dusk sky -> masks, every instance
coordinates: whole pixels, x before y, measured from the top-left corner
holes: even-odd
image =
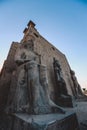
[[[87,59],[86,61],[87,55],[87,0],[0,0],[0,69],[3,63],[3,62],[6,58],[11,45],[12,41],[15,41],[20,42],[23,36],[23,31],[29,21],[30,20],[31,20],[36,24],[36,28],[42,36],[46,39],[62,52],[65,54],[69,63],[71,68],[75,71],[78,81],[82,87],[86,87],[87,89],[87,76],[86,78],[87,72]]]

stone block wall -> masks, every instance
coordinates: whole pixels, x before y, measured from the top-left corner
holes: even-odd
[[[64,54],[62,53],[51,44],[41,36],[39,36],[36,40],[34,44],[34,51],[40,55],[40,60],[41,64],[45,64],[47,66],[48,74],[49,90],[50,88],[51,94],[52,94],[54,90],[54,87],[57,87],[55,81],[54,70],[53,66],[54,58],[58,60],[59,60],[59,62],[61,66],[64,79],[66,83],[67,89],[69,94],[73,96],[73,94],[72,90],[73,86],[70,73],[70,67],[66,58]]]
[[[66,58],[66,56],[55,47],[44,38],[42,37],[36,29],[37,28],[34,28],[28,27],[27,32],[25,33],[23,38],[21,42],[25,42],[25,41],[29,42],[27,41],[31,39],[34,41],[34,51],[39,57],[39,62],[42,64],[46,65],[47,67],[48,80],[50,93],[52,98],[53,95],[54,97],[53,93],[55,92],[55,88],[59,86],[56,85],[55,79],[54,72],[53,64],[54,60],[54,58],[58,60],[59,60],[59,62],[61,66],[62,71],[64,79],[65,80],[68,92],[68,94],[72,95],[73,97],[73,84],[70,73],[70,67]]]
[[[27,42],[32,39],[34,42],[34,52],[37,53],[38,57],[39,55],[39,61],[40,63],[45,65],[47,66],[48,74],[48,78],[49,86],[50,94],[54,93],[54,89],[57,87],[59,86],[56,86],[54,75],[53,62],[54,57],[55,59],[59,60],[59,62],[61,66],[62,71],[64,80],[65,80],[68,92],[68,94],[72,95],[73,97],[74,95],[74,87],[70,72],[70,68],[71,69],[66,57],[66,56],[50,43],[42,36],[40,34],[35,27],[35,24],[32,25],[34,26],[28,25],[27,29],[26,27],[24,31],[24,36],[22,40],[21,39],[21,43]]]
[[[3,67],[1,71],[0,78],[0,109],[4,109],[3,108],[6,104],[6,103],[8,96],[10,86],[13,73],[16,69],[16,64],[14,60],[15,52],[16,54],[16,49],[18,48],[19,44],[17,42],[13,42],[11,45],[7,58],[4,63],[3,66]]]

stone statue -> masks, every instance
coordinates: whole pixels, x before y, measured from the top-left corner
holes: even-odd
[[[58,60],[54,59],[54,69],[57,85],[58,83],[59,89],[60,94],[68,95],[67,94],[66,84],[63,78],[62,71]]]
[[[60,104],[61,106],[63,102],[68,102],[63,104],[66,106],[73,106],[72,105],[72,100],[70,95],[68,94],[66,84],[62,74],[62,70],[60,66],[59,61],[54,58],[54,64],[53,62],[55,76],[57,86],[56,90],[57,88],[57,90],[56,94],[58,91],[58,100],[60,100]],[[68,105],[68,104],[69,104],[70,105]]]
[[[12,105],[13,103],[14,108],[11,109],[16,109],[12,111],[19,112],[27,112],[31,114],[45,114],[54,112],[65,113],[65,112],[62,107],[59,106],[54,103],[50,98],[48,88],[47,70],[46,66],[42,65],[38,63],[37,64],[36,58],[36,54],[30,50],[27,46],[29,44],[26,44],[26,49],[24,44],[20,46],[20,47],[17,51],[17,52],[15,56],[15,60],[18,65],[19,71],[18,79],[17,84],[17,86],[14,99]]]
[[[70,70],[71,76],[73,82],[75,94],[76,98],[77,98],[77,97],[82,95],[83,97],[82,89],[81,91],[81,86],[79,84],[75,75],[75,72],[72,70]]]

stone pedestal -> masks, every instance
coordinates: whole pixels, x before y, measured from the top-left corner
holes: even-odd
[[[71,107],[72,108],[73,107],[73,103],[72,98],[68,97],[64,98],[62,97],[58,97],[57,101],[58,103],[57,104],[63,107]]]
[[[79,128],[77,118],[75,113],[71,112],[66,112],[66,114],[61,114],[57,113],[53,114],[39,115],[29,115],[25,113],[18,113],[10,115],[11,116],[3,115],[6,117],[2,118],[4,117],[1,117],[0,122],[1,126],[0,124],[0,130],[79,130]]]

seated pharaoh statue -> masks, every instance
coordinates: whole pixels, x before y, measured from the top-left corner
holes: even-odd
[[[17,51],[15,57],[15,61],[17,64],[18,65],[17,70],[18,75],[16,91],[15,90],[15,95],[12,102],[8,108],[7,111],[20,112],[26,112],[30,114],[46,114],[56,112],[61,113],[65,113],[65,110],[61,107],[57,105],[50,99],[48,87],[47,71],[47,67],[46,66],[39,63],[38,63],[37,59],[38,55],[37,54],[33,52],[33,50],[30,46],[31,44],[33,48],[33,41],[31,40],[27,42],[29,43],[24,43],[20,44],[20,46]]]
[[[66,85],[65,81],[63,77],[62,71],[59,61],[54,58],[54,64],[53,62],[55,76],[56,82],[56,91],[58,92],[58,96],[56,97],[58,104],[62,105],[60,106],[72,107],[73,106],[72,103],[72,99],[70,95],[68,94]]]

